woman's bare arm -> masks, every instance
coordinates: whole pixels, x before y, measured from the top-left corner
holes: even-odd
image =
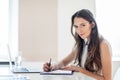
[[[111,54],[111,48],[108,42],[106,41],[102,41],[100,46],[101,50],[101,58],[102,68],[102,72],[105,80],[112,80],[112,67]]]

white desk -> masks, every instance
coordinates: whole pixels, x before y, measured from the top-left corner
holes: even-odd
[[[38,73],[12,73],[9,69],[8,67],[0,67],[0,77],[3,76],[13,76],[11,75],[18,76],[26,76],[30,79],[28,80],[96,80],[94,79],[93,78],[81,73],[77,72],[73,73],[73,75],[41,75]],[[41,63],[31,62],[33,63],[29,62],[28,63],[24,63],[24,66],[29,68],[30,67],[34,67],[41,68],[43,67],[39,65],[41,65]]]
[[[114,79],[112,80],[120,80],[120,67],[115,74],[114,77]]]

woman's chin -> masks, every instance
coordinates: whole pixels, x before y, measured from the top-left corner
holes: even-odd
[[[86,37],[81,36],[82,39],[85,39]]]

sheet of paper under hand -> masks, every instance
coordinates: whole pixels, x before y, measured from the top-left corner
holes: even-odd
[[[74,73],[72,71],[66,70],[54,70],[56,71],[44,72],[46,71],[41,71],[40,74],[43,75],[72,75]]]

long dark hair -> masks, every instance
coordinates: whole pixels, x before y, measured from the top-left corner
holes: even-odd
[[[90,23],[92,23],[93,21],[94,25],[94,26],[91,31],[90,37],[90,41],[88,47],[88,52],[87,56],[88,55],[86,60],[85,65],[86,70],[93,72],[97,72],[96,73],[100,70],[101,70],[102,65],[101,65],[100,50],[100,43],[101,39],[99,37],[97,26],[97,25],[92,13],[87,9],[83,9],[78,11],[72,16],[71,21],[72,21],[71,24],[71,33],[73,36],[75,40],[76,41],[75,46],[77,46],[77,53],[76,60],[78,60],[78,65],[81,66],[81,59],[83,50],[83,46],[84,40],[75,32],[74,34],[73,31],[74,33],[73,29],[74,19],[75,17],[80,18],[82,18],[86,20]]]

